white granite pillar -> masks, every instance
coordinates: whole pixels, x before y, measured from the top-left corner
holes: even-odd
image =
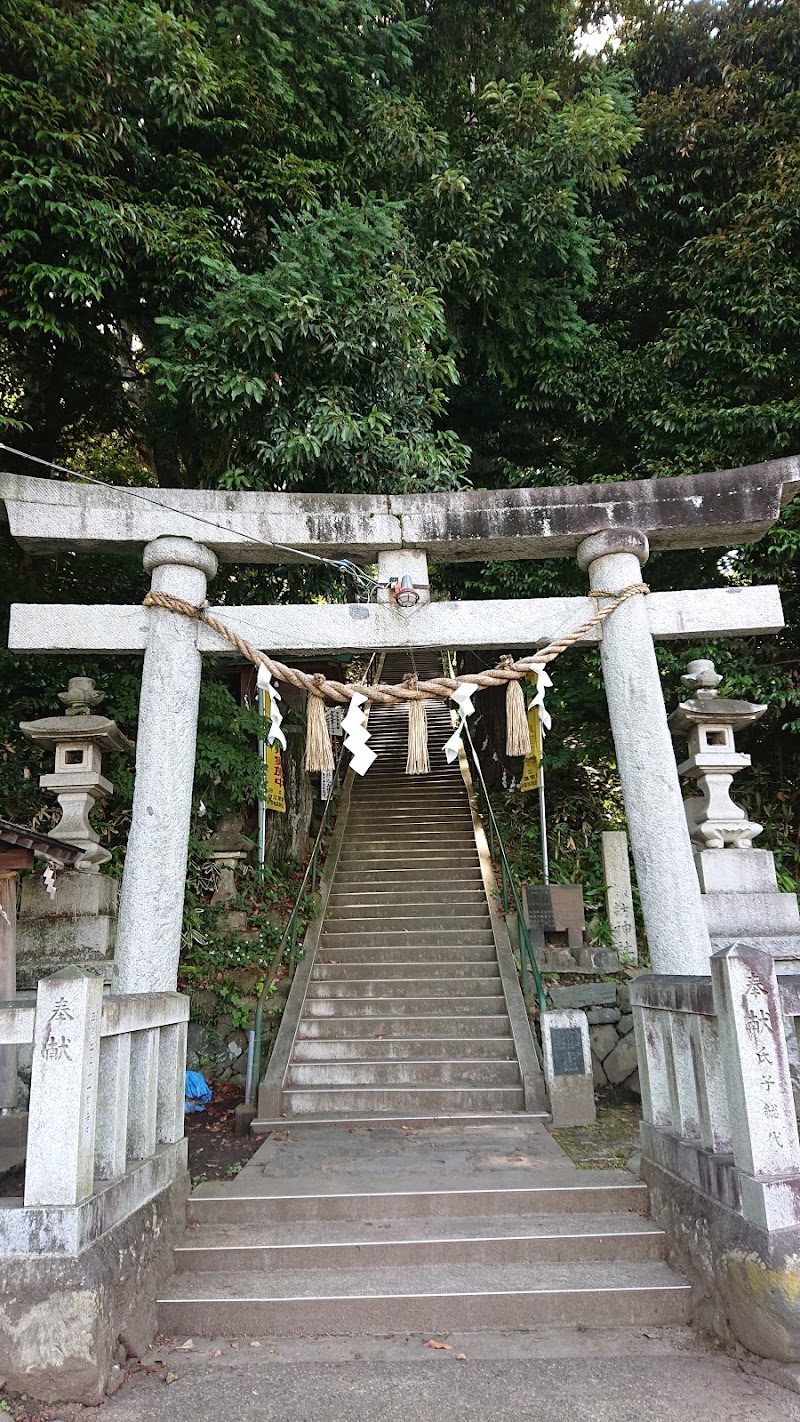
[[[85,973],[77,967],[69,967],[39,982],[35,1015],[24,1202],[26,1208],[76,1204],[92,1195],[103,993],[102,978]]]
[[[113,989],[116,994],[176,989],[194,770],[201,662],[197,646],[197,623],[182,615],[151,607],[147,647],[144,658],[136,749],[136,775],[132,818],[120,898]],[[146,545],[143,560],[146,571],[152,572],[152,590],[171,593],[199,607],[205,599],[208,580],[216,574],[217,560],[211,551],[187,538],[165,537]]]
[[[601,656],[607,700],[653,971],[666,974],[709,974],[711,949],[687,825],[679,780],[644,596],[633,596],[614,611],[603,626]],[[579,567],[589,571],[590,587],[615,592],[641,581],[641,568],[650,554],[647,537],[634,529],[613,529],[583,540],[577,552]]]
[[[769,1229],[796,1227],[800,1219],[800,1205],[794,1188],[800,1171],[800,1141],[795,1113],[779,985],[772,955],[751,945],[735,943],[713,955],[711,967],[722,1060],[728,1096],[734,1162],[741,1174],[742,1214]]]

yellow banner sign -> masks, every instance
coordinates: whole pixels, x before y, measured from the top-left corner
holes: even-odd
[[[265,767],[265,797],[264,801],[266,809],[282,813],[286,813],[285,788],[280,750],[277,745],[269,745],[265,743],[264,751]],[[265,692],[264,701],[264,716],[270,720],[271,707],[269,694]]]
[[[524,759],[520,788],[522,792],[538,789],[540,785],[542,759],[543,755],[541,725],[538,706],[532,705],[528,710],[527,715],[531,746],[531,754]]]

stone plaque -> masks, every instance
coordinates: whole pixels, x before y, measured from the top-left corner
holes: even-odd
[[[531,929],[538,929],[543,934],[553,931],[554,927],[550,890],[547,886],[526,885],[524,889],[528,923]]]
[[[553,1072],[554,1076],[573,1075],[582,1075],[586,1072],[581,1030],[577,1027],[554,1028],[551,1033],[551,1043]]]

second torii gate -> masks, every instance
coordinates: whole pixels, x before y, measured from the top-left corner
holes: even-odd
[[[396,648],[535,649],[579,627],[598,607],[591,590],[614,593],[639,581],[651,548],[730,547],[759,538],[771,527],[800,480],[800,459],[792,458],[720,473],[665,480],[576,487],[413,496],[243,494],[98,488],[13,475],[0,476],[0,491],[13,537],[28,551],[142,552],[153,589],[201,606],[220,562],[297,563],[307,554],[378,564],[380,576],[411,574],[414,582],[427,585],[427,556],[443,562],[574,556],[590,580],[588,597],[437,603],[426,600],[408,612],[392,604],[218,608],[214,612],[257,647],[271,653],[302,654]],[[12,607],[9,645],[18,651],[144,653],[133,814],[121,893],[114,992],[174,991],[177,979],[202,654],[229,655],[232,647],[208,627],[159,607],[29,604]],[[774,632],[784,624],[776,587],[666,592],[628,599],[586,643],[599,641],[610,717],[653,967],[658,973],[706,974],[710,947],[653,645],[654,638],[689,638]]]

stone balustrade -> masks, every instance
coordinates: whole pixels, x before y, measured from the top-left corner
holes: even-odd
[[[172,991],[112,996],[104,993],[102,978],[69,967],[40,982],[35,1001],[22,999],[0,1005],[0,1045],[32,1044],[32,1063],[23,1208],[0,1209],[0,1254],[25,1252],[38,1237],[44,1210],[49,1214],[50,1252],[72,1253],[115,1219],[127,1215],[185,1168],[184,1081],[189,998]]]
[[[777,978],[773,957],[755,946],[734,944],[711,956],[711,977],[644,975],[631,985],[643,1105],[642,1156],[763,1229],[772,1230],[800,1225],[800,1144],[790,1075],[785,1020],[800,1016],[800,977]]]

